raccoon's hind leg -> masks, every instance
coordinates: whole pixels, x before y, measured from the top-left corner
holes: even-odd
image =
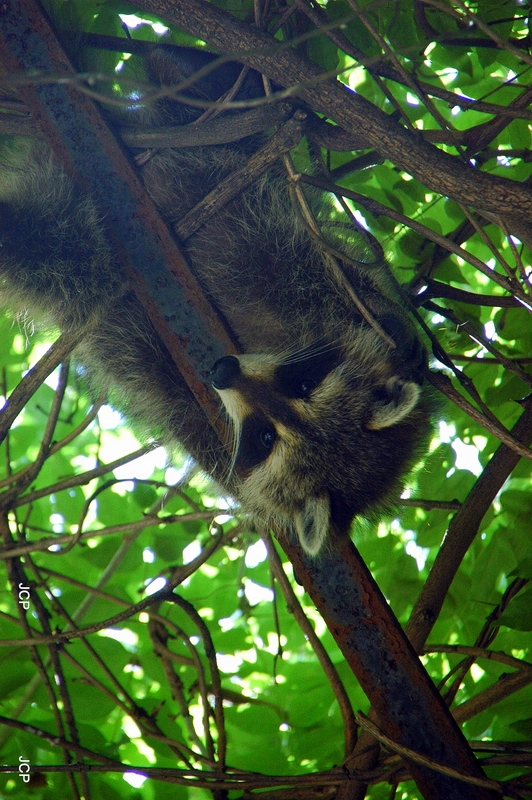
[[[110,252],[97,210],[90,198],[80,196],[69,179],[51,157],[32,154],[23,165],[2,167],[0,175],[0,301],[19,313],[42,318],[46,322],[67,329],[77,328],[106,305],[119,288],[120,279],[112,268]]]

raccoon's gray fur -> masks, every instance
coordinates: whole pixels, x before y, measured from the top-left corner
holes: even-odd
[[[400,490],[402,476],[411,465],[427,432],[428,411],[422,388],[425,354],[403,308],[388,296],[385,271],[347,267],[354,290],[397,347],[391,348],[363,318],[324,268],[323,252],[311,240],[291,205],[282,172],[273,170],[237,197],[188,240],[184,251],[210,299],[226,317],[246,355],[221,359],[213,366],[212,379],[235,429],[234,470],[225,483],[248,511],[262,522],[293,526],[306,553],[317,555],[329,535],[346,534],[355,514],[366,514]],[[206,471],[216,472],[216,454],[211,431],[145,313],[116,268],[99,211],[89,197],[81,197],[51,156],[39,154],[31,152],[23,165],[3,169],[0,179],[0,280],[4,304],[66,331],[94,321],[76,356],[97,384],[109,383],[119,406],[135,421],[170,445],[178,440],[193,451]],[[141,168],[145,186],[169,224],[177,221],[223,178],[242,164],[242,152],[236,145],[158,151]]]

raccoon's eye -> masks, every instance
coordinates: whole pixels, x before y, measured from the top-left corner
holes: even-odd
[[[275,429],[271,426],[267,426],[262,428],[259,432],[259,439],[261,444],[268,452],[272,449],[276,439],[276,433]]]
[[[238,449],[235,463],[238,468],[245,472],[254,468],[268,459],[278,437],[275,427],[269,419],[261,414],[255,414],[244,419],[242,424]]]
[[[305,398],[309,396],[311,392],[315,389],[317,385],[317,381],[310,378],[308,378],[301,381],[298,387],[297,394],[296,396],[299,398]]]

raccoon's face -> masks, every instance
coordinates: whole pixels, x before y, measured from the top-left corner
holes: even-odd
[[[369,511],[399,487],[400,476],[411,463],[427,425],[427,412],[420,400],[420,384],[400,376],[387,351],[372,332],[359,331],[348,346],[317,344],[284,358],[271,355],[228,356],[217,361],[211,372],[212,381],[235,428],[234,466],[241,479],[239,498],[246,510],[265,522],[293,525],[303,548],[309,555],[317,555],[329,535],[347,533],[354,516]]]

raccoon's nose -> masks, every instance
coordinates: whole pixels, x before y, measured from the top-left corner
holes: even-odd
[[[228,389],[232,387],[236,379],[240,373],[240,365],[238,359],[234,356],[227,356],[216,361],[210,371],[210,376],[213,387],[219,390]]]

